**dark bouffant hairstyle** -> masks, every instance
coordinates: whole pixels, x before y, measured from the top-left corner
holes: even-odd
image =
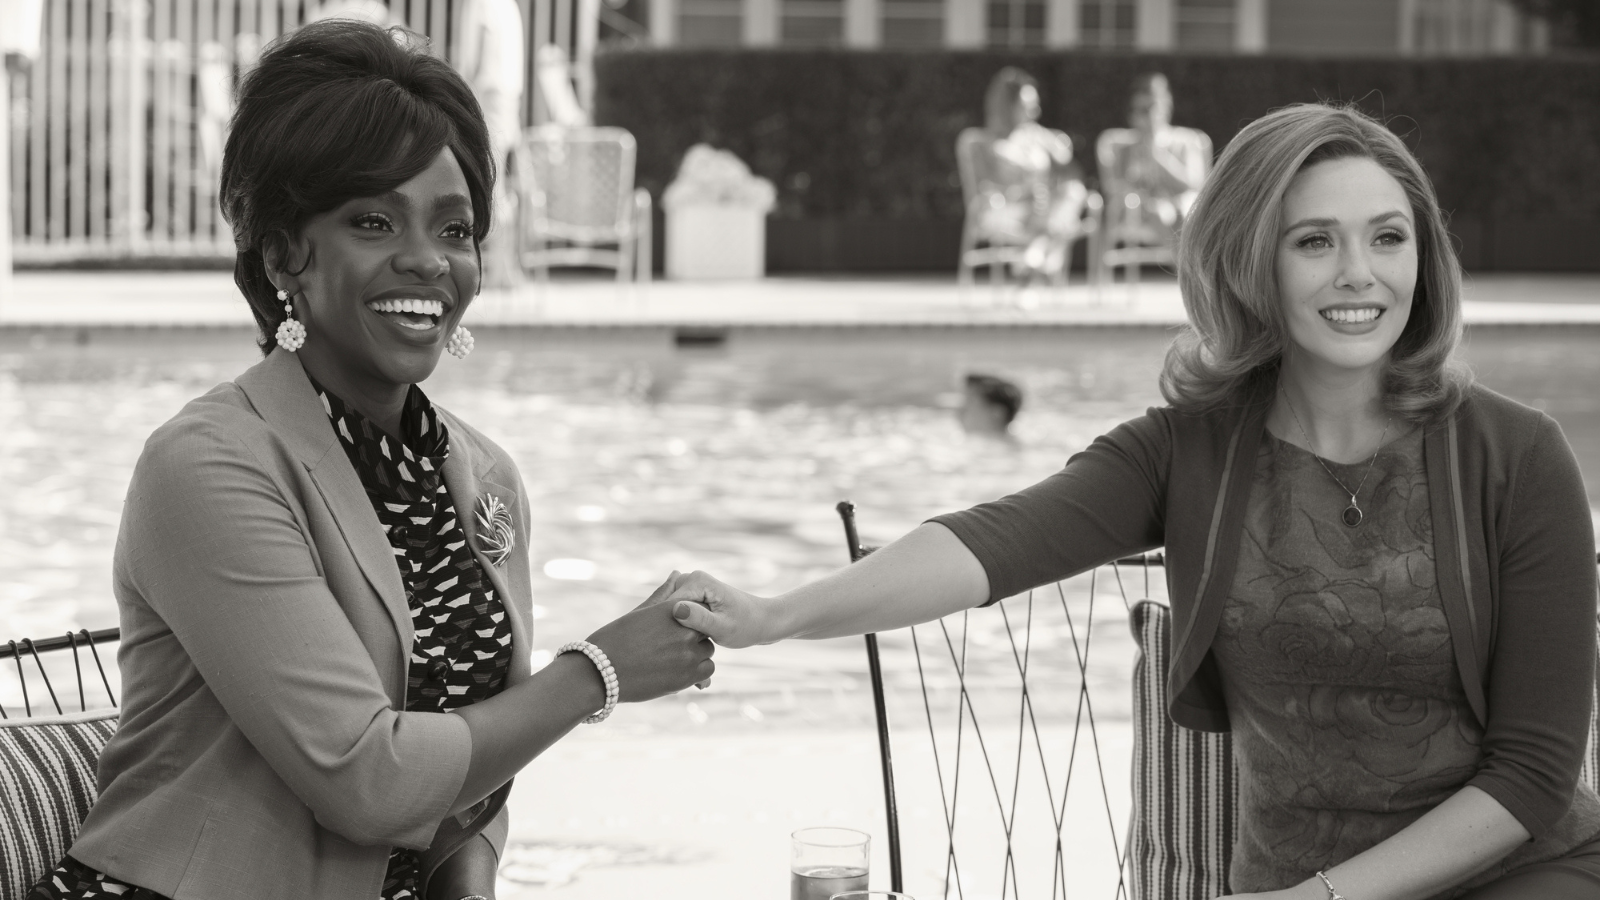
[[[233,228],[236,247],[235,280],[257,319],[263,353],[271,352],[276,329],[286,316],[264,266],[267,253],[280,254],[308,219],[354,198],[373,196],[395,189],[428,168],[443,148],[450,147],[466,178],[473,210],[475,243],[489,232],[495,174],[486,123],[470,87],[447,63],[427,53],[425,39],[405,30],[345,19],[330,19],[305,26],[270,45],[256,68],[242,79],[221,169],[220,200],[222,213]]]

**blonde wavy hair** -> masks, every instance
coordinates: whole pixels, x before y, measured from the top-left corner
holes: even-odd
[[[1201,412],[1250,403],[1259,391],[1272,389],[1289,338],[1278,295],[1276,268],[1284,195],[1295,175],[1316,163],[1345,158],[1370,158],[1400,183],[1412,207],[1418,242],[1418,279],[1408,322],[1392,350],[1383,380],[1384,404],[1395,417],[1423,424],[1445,418],[1459,405],[1473,378],[1454,355],[1462,334],[1459,265],[1431,182],[1404,143],[1381,123],[1348,105],[1295,104],[1268,114],[1247,125],[1226,147],[1181,229],[1176,253],[1179,283],[1189,322],[1168,349],[1159,383],[1165,399],[1180,411]]]

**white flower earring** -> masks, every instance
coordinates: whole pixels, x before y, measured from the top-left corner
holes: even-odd
[[[278,326],[275,337],[278,345],[288,352],[295,352],[304,345],[306,337],[306,327],[292,316],[294,312],[289,293],[285,290],[278,290],[276,296],[278,300],[284,302],[284,307],[287,318]]]
[[[464,326],[458,325],[452,333],[447,344],[447,352],[459,359],[464,359],[472,352],[475,342],[471,332]]]

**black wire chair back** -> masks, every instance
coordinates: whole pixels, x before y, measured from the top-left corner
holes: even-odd
[[[960,613],[915,628],[866,637],[884,787],[890,887],[925,900],[940,897],[978,900],[1079,896],[1129,897],[1125,868],[1130,810],[1131,706],[1127,681],[1135,653],[1127,617],[1132,600],[1164,592],[1160,553],[1130,559],[972,614]],[[851,503],[838,505],[852,562],[874,551],[860,542]]]
[[[92,697],[98,709],[103,700],[115,709],[117,701],[111,678],[97,645],[119,641],[121,632],[117,627],[93,631],[81,630],[52,638],[9,640],[0,645],[0,667],[8,668],[13,664],[21,703],[20,709],[13,703],[9,713],[6,702],[0,702],[0,720],[9,719],[19,711],[23,717],[32,717],[37,714],[48,715],[51,708],[57,716],[70,712],[72,694],[58,694],[57,684],[69,680],[76,689],[77,711],[89,711]],[[70,650],[71,676],[66,672],[64,654],[48,657],[44,654],[58,654]],[[92,662],[95,670],[86,672],[87,662]],[[47,696],[50,704],[47,708],[43,702]],[[92,683],[98,674],[98,687]],[[36,683],[31,691],[29,681]]]

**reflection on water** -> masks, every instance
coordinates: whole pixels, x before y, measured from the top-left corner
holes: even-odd
[[[736,330],[722,347],[677,349],[665,330],[486,331],[469,361],[446,358],[426,388],[433,398],[504,445],[517,460],[531,496],[540,649],[575,638],[636,604],[671,570],[705,569],[752,591],[776,592],[835,568],[845,560],[834,502],[855,500],[867,542],[888,541],[933,514],[1004,494],[1047,475],[1097,434],[1159,401],[1154,379],[1168,335],[1156,329]],[[40,635],[116,624],[109,571],[123,494],[144,438],[190,398],[238,373],[258,357],[245,331],[128,331],[0,334],[0,497],[0,635]],[[1483,381],[1503,392],[1546,409],[1564,424],[1595,494],[1600,482],[1600,371],[1592,329],[1503,328],[1475,334],[1467,354]],[[1003,374],[1027,392],[1014,447],[964,437],[952,418],[961,374],[973,370]],[[793,665],[824,675],[859,669],[858,643],[825,643],[794,652],[772,647],[733,656],[755,680],[790,681]]]

